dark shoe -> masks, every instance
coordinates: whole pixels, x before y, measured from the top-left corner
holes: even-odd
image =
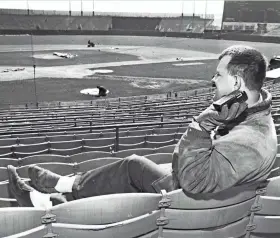
[[[8,165],[7,168],[9,181],[9,185],[11,192],[16,199],[19,205],[23,207],[33,207],[33,205],[30,198],[30,191],[31,193],[34,189],[24,182],[18,175],[15,167],[11,165]]]
[[[56,185],[58,181],[61,176],[50,171],[39,167],[35,165],[31,165],[30,167],[29,165],[28,172],[29,177],[31,180],[30,185],[40,192],[45,193],[58,193],[58,192],[55,188]]]

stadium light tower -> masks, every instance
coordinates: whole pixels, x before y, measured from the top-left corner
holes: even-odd
[[[195,0],[193,2],[193,12],[192,25],[192,30],[194,28],[194,24],[195,12],[195,2],[196,4]]]
[[[206,21],[207,7],[207,0],[206,0],[205,5],[205,11],[204,24],[204,33],[206,29]]]
[[[69,0],[69,16],[71,16],[71,0]]]
[[[33,40],[33,36],[31,32],[31,49],[32,53],[33,69],[33,76],[34,88],[34,92],[35,96],[36,106],[38,106],[38,99],[36,85],[36,63],[34,57],[34,49]]]
[[[83,0],[81,0],[81,16],[83,16]]]
[[[29,1],[27,0],[26,5],[27,3],[27,14],[29,15],[30,14],[29,9]]]
[[[184,15],[184,0],[182,2],[182,11],[181,16],[183,19]]]
[[[94,16],[95,15],[94,6],[94,0],[92,1],[93,5],[93,10],[92,15]]]

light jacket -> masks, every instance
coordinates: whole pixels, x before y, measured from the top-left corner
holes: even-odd
[[[275,161],[277,150],[277,136],[271,112],[272,97],[270,93],[263,89],[261,93],[263,100],[252,107],[247,109],[245,120],[236,125],[228,131],[228,134],[222,135],[218,135],[214,138],[207,132],[200,128],[198,123],[192,122],[176,146],[173,155],[172,167],[174,180],[176,180],[178,184],[184,191],[195,194],[202,193],[214,193],[222,191],[231,187],[249,183],[261,182],[267,178]]]

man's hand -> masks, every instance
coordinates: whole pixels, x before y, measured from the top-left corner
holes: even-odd
[[[247,103],[239,103],[237,102],[232,104],[230,108],[229,109],[227,105],[222,106],[221,112],[216,111],[213,105],[212,105],[202,112],[199,116],[193,118],[200,124],[200,127],[204,128],[207,132],[211,132],[213,130],[218,126],[224,128],[222,127],[226,127],[227,124],[240,116],[240,114],[246,110],[248,106]]]

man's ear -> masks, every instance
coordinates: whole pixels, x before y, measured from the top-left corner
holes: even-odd
[[[239,76],[234,76],[234,80],[235,80],[234,84],[234,88],[235,90],[239,90],[241,88],[242,82],[242,78]]]

